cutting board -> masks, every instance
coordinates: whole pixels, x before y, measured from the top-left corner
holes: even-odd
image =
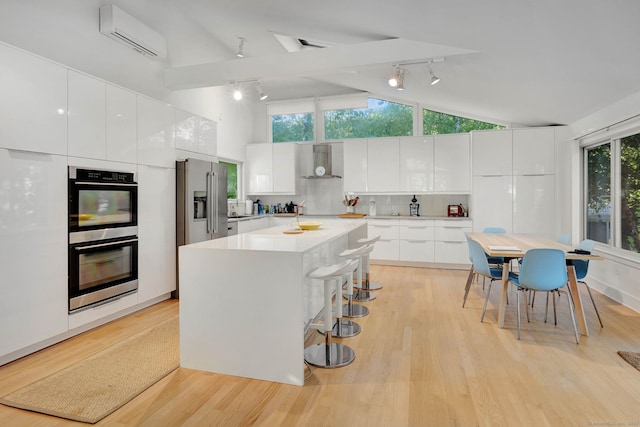
[[[276,217],[294,217],[297,215],[294,213],[277,213],[273,215]]]
[[[366,214],[358,213],[344,213],[337,215],[341,218],[361,218],[365,216],[366,216]]]

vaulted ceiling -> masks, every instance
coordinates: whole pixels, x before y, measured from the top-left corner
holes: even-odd
[[[265,1],[231,0],[176,0],[174,4],[184,16],[207,32],[218,49],[215,57],[174,60],[164,74],[167,87],[174,89],[227,85],[231,81],[259,80],[271,100],[333,95],[363,91],[392,100],[421,103],[435,110],[503,123],[529,126],[568,124],[640,90],[640,56],[637,44],[640,39],[640,3],[632,0],[494,0],[483,2],[472,0],[397,0],[393,2],[377,0],[273,0]],[[445,61],[432,64],[433,72],[443,79],[435,86],[429,85],[426,66],[422,64],[406,65],[405,91],[397,91],[386,84],[395,64],[420,62],[442,57]],[[327,46],[290,52],[277,40],[276,34]],[[244,58],[236,58],[240,37],[244,38]]]

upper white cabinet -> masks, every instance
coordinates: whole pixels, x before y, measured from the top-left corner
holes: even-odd
[[[470,176],[470,141],[469,134],[450,134],[446,135],[436,135],[434,139],[434,168],[435,184],[434,191],[442,193],[470,193],[471,187]]]
[[[106,83],[106,160],[130,163],[137,163],[137,120],[136,95],[132,92],[126,90]]]
[[[136,94],[83,74],[70,70],[69,71],[68,155],[76,157],[132,163],[136,163],[137,157],[137,147]]]
[[[64,155],[67,155],[67,69],[61,66],[0,43],[0,125],[0,147]]]
[[[175,108],[175,143],[177,149],[214,156],[217,154],[217,125],[215,121],[208,119]]]
[[[541,128],[519,129],[513,130],[513,175],[532,175],[555,174],[555,132],[554,128],[547,127]]]
[[[529,175],[527,176],[513,176],[514,187],[513,210],[513,232],[518,233],[527,233],[541,235],[550,238],[555,238],[556,234],[556,216],[557,218],[556,205],[555,175]]]
[[[471,133],[472,145],[472,164],[474,176],[485,176],[508,175],[512,175],[512,155],[513,151],[512,144],[512,130],[497,130],[495,131],[475,131]]]
[[[343,186],[345,191],[360,192],[367,192],[368,167],[367,154],[367,139],[350,139],[344,141],[343,145],[344,167]]]
[[[405,192],[432,192],[434,188],[434,147],[433,136],[424,136],[420,137],[400,137],[399,160],[400,191]]]
[[[174,124],[175,116],[173,108],[161,102],[150,99],[142,96],[137,96],[138,146],[138,163],[145,165],[167,167],[175,168],[175,155]]]
[[[396,192],[400,187],[400,175],[399,165],[400,153],[399,138],[377,138],[367,140],[367,192]]]
[[[0,197],[2,204],[0,211],[0,268],[2,274],[2,296],[0,303],[0,356],[5,355],[51,338],[68,330],[67,231],[67,158],[63,156],[0,149]]]
[[[245,147],[246,159],[245,169],[247,184],[247,194],[263,195],[268,194],[284,194],[293,195],[297,193],[297,184],[300,176],[297,159],[299,146],[293,143],[284,143],[272,144],[250,144]]]
[[[106,84],[102,81],[71,70],[68,70],[68,154],[71,156],[98,159],[106,159]]]

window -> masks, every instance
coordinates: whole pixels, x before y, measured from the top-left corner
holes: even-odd
[[[439,112],[423,109],[423,134],[427,135],[461,133],[465,133],[477,130],[504,129],[505,126],[484,122],[462,117],[455,116]]]
[[[271,115],[272,142],[289,142],[314,141],[314,113],[297,113],[296,114]]]
[[[239,183],[239,165],[236,163],[221,161],[219,163],[227,167],[227,191],[228,195],[227,198],[231,200],[237,200],[239,197],[238,193]]]
[[[593,240],[636,253],[640,252],[640,134],[636,133],[585,147],[585,195],[586,237]]]
[[[367,108],[328,110],[324,112],[324,135],[326,140],[354,138],[386,137],[393,136],[411,136],[413,132],[413,106],[401,104],[369,97]]]

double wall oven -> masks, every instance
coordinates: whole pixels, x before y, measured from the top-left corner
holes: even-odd
[[[136,291],[138,287],[137,186],[135,172],[97,170],[69,167],[68,191],[69,267],[69,312],[71,313],[110,301]]]

